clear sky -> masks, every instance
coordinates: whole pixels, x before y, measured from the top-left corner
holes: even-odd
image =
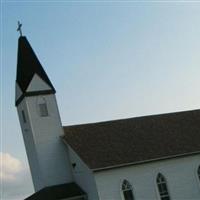
[[[3,160],[3,199],[10,200],[18,200],[30,195],[33,191],[25,150],[16,110],[14,105],[17,50],[18,35],[16,31],[18,19],[22,22],[23,33],[28,39],[57,91],[57,98],[63,125],[101,121],[145,115],[194,109],[200,109],[200,55],[200,2],[194,1],[158,1],[79,1],[42,1],[2,1],[1,20],[1,50],[2,54],[1,63],[1,123],[2,144],[1,148]]]

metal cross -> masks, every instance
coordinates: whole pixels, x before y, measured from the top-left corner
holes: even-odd
[[[21,37],[22,35],[22,29],[21,31],[22,23],[21,25],[20,21],[18,21],[18,26],[17,31],[19,31],[20,35]]]

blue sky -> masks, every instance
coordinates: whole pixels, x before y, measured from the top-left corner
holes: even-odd
[[[26,35],[57,91],[57,98],[63,125],[101,121],[145,115],[194,109],[200,109],[200,94],[199,90],[200,82],[200,24],[200,2],[173,2],[134,1],[117,2],[83,1],[42,2],[22,1],[2,1],[2,42],[1,46],[2,56],[2,71],[1,78],[2,88],[1,92],[2,100],[2,152],[7,153],[20,161],[26,170],[26,176],[16,176],[18,186],[26,180],[27,186],[22,193],[18,187],[14,187],[15,182],[5,182],[4,199],[20,199],[19,194],[27,195],[33,192],[27,168],[27,161],[16,109],[14,105],[17,50],[17,41],[19,35],[16,31],[18,19],[22,22],[23,35]]]

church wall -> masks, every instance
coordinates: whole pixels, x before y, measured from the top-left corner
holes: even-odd
[[[99,200],[98,195],[96,187],[96,185],[93,172],[87,167],[87,166],[79,157],[73,150],[73,149],[69,147],[70,157],[70,158],[72,165],[75,164],[75,167],[73,167],[73,174],[75,182],[86,192],[88,196],[88,200]]]
[[[55,95],[46,95],[42,96],[36,96],[26,97],[29,118],[31,125],[32,136],[36,151],[36,155],[33,151],[30,156],[31,159],[35,155],[38,161],[39,165],[37,169],[37,173],[38,173],[43,183],[42,187],[36,183],[36,191],[44,187],[73,181],[72,176],[71,168],[69,163],[69,159],[68,150],[61,141],[60,137],[63,133],[63,131],[57,106]],[[39,111],[38,102],[40,98],[45,98],[47,106],[48,112],[48,116],[44,117],[40,117]]]
[[[165,177],[167,181],[168,188],[171,199],[176,200],[195,200],[200,199],[200,181],[197,175],[197,169],[200,164],[200,155],[193,155],[195,156],[190,156],[179,158],[170,159],[166,160],[137,165],[96,172],[95,173],[95,177],[99,198],[101,200],[123,200],[121,190],[121,185],[123,180],[126,179],[132,184],[135,199],[144,200],[155,200],[160,198],[157,188],[156,179],[158,172],[162,173]]]
[[[43,182],[40,176],[39,177],[38,167],[39,165],[38,160],[36,154],[35,144],[33,138],[30,121],[28,113],[27,105],[25,100],[23,100],[18,106],[17,108],[19,119],[20,124],[24,141],[26,151],[29,164],[31,171],[32,178],[35,190],[42,187],[43,186]],[[27,122],[25,124],[23,121],[22,115],[22,111],[24,111]]]

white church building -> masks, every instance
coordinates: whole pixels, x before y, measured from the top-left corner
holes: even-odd
[[[200,110],[196,110],[140,117],[102,122],[67,126],[63,126],[61,122],[55,94],[56,90],[44,70],[25,36],[20,36],[18,43],[18,52],[16,86],[16,97],[15,104],[17,109],[31,172],[35,193],[25,200],[200,200]]]

